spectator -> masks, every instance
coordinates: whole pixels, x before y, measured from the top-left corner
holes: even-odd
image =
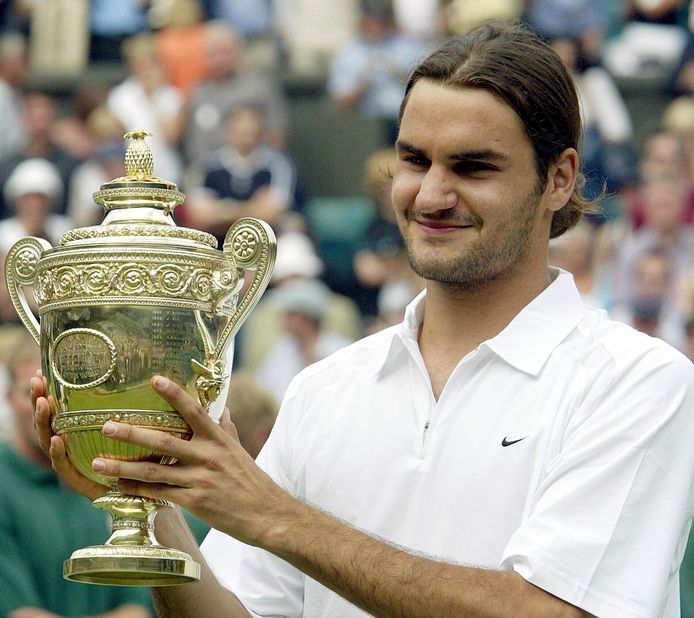
[[[14,211],[14,216],[0,222],[0,253],[6,254],[15,242],[25,236],[33,236],[45,239],[54,246],[59,244],[60,235],[72,228],[71,221],[65,216],[54,213],[63,193],[62,182],[57,170],[51,163],[42,159],[29,159],[18,164],[2,188],[5,201]]]
[[[245,0],[211,0],[211,17],[228,23],[245,41],[245,54],[249,66],[271,70],[277,69],[279,64],[279,41],[276,37],[276,14],[275,0],[256,0],[252,3]]]
[[[639,175],[644,179],[672,176],[687,189],[689,196],[689,201],[683,216],[683,221],[688,223],[694,221],[694,185],[692,181],[691,156],[687,149],[687,142],[683,134],[673,129],[664,127],[651,133],[645,138],[639,163]],[[644,222],[644,205],[640,202],[638,192],[629,208],[635,229],[641,227]]]
[[[140,0],[120,0],[116,3],[111,0],[91,0],[91,37],[90,60],[100,62],[121,62],[121,46],[127,38],[139,33],[149,30],[149,26],[146,13],[147,2]]]
[[[88,126],[88,119],[91,113],[99,106],[105,103],[108,91],[105,87],[88,82],[78,87],[74,95],[71,112],[68,116],[57,120],[54,124],[52,135],[54,142],[80,161],[84,161],[93,155],[96,147],[93,134]]]
[[[649,76],[666,81],[677,66],[685,61],[683,56],[688,37],[687,27],[689,0],[629,0],[625,4],[624,24],[620,32],[609,40],[603,49],[602,56],[605,64],[612,74],[618,76]]]
[[[589,222],[583,221],[560,237],[551,240],[549,246],[548,264],[559,267],[572,273],[574,281],[584,303],[591,308],[600,308],[607,309],[611,307],[612,297],[610,286],[605,284],[601,277],[601,271],[595,269],[593,246],[594,235],[593,227]]]
[[[268,437],[273,426],[280,405],[266,390],[262,389],[250,375],[244,372],[236,372],[232,375],[227,403],[230,412],[230,416],[236,428],[240,443],[247,452],[255,459],[259,453]]]
[[[694,266],[694,229],[690,226],[682,226],[682,220],[688,204],[689,195],[687,186],[676,177],[662,176],[645,180],[640,190],[644,211],[644,225],[635,232],[631,242],[622,245],[617,253],[615,291],[616,302],[622,304],[634,298],[634,277],[638,272],[636,267],[643,255],[660,250],[666,252],[670,271],[669,281],[674,285],[686,270]],[[669,293],[675,293],[672,287]]]
[[[604,4],[599,0],[528,0],[525,15],[525,21],[542,37],[547,40],[562,39],[569,39],[577,42],[577,66],[583,68],[594,64],[598,61],[608,22],[608,16]]]
[[[57,103],[55,97],[45,92],[33,91],[25,96],[22,120],[26,138],[20,151],[0,160],[0,184],[4,184],[7,179],[18,164],[26,159],[37,158],[45,159],[55,166],[60,176],[63,188],[62,196],[56,207],[56,213],[65,214],[69,197],[67,189],[69,185],[72,173],[80,161],[54,141],[53,135],[55,128],[57,109]],[[0,205],[0,219],[9,215],[7,210],[8,205],[3,202]]]
[[[105,104],[96,108],[89,116],[86,122],[95,153],[76,168],[71,182],[68,213],[76,227],[95,225],[102,220],[104,212],[93,200],[93,194],[101,185],[125,174],[124,163],[125,148],[123,141],[124,127]]]
[[[392,10],[386,3],[370,2],[364,3],[360,17],[360,28],[357,36],[338,50],[333,61],[328,82],[328,90],[333,101],[341,108],[358,108],[362,113],[384,120],[384,137],[388,143],[393,143],[396,132],[395,126],[404,92],[405,79],[424,50],[420,44],[402,35],[395,29]]]
[[[672,299],[673,279],[672,266],[667,252],[658,248],[641,253],[633,264],[633,286],[630,294],[625,303],[614,308],[610,313],[613,318],[624,322],[640,331],[663,340],[684,352],[686,348],[686,343],[683,318],[677,309]]]
[[[75,548],[101,542],[108,532],[107,520],[81,496],[68,489],[58,478],[51,468],[50,460],[39,447],[33,424],[33,410],[28,391],[29,380],[40,367],[40,349],[26,332],[9,355],[7,400],[15,423],[12,441],[0,443],[0,475],[3,485],[0,494],[0,548],[3,558],[0,564],[0,616],[30,616],[40,618],[99,614],[103,618],[147,618],[151,615],[148,591],[141,588],[105,586],[85,586],[66,581],[59,576],[63,562]]]
[[[445,20],[443,16],[442,2],[438,0],[392,0],[394,21],[397,28],[402,34],[425,43],[439,38],[445,34]],[[471,3],[478,7],[480,3]],[[485,6],[491,3],[485,2]]]
[[[151,34],[142,34],[127,39],[123,45],[123,54],[127,62],[130,75],[121,83],[112,89],[107,98],[107,106],[129,132],[137,128],[143,128],[153,133],[149,141],[154,156],[156,176],[180,184],[182,176],[182,164],[177,150],[178,134],[178,118],[183,100],[180,92],[167,83],[164,71],[159,61],[155,39]]]
[[[295,279],[272,291],[272,300],[280,312],[280,326],[281,334],[268,351],[255,375],[259,384],[279,401],[283,399],[286,390],[292,380],[302,369],[326,357],[351,343],[350,339],[324,326],[323,318],[329,299],[330,291],[325,284],[316,279]]]
[[[204,13],[200,0],[174,0],[170,2],[158,4],[156,41],[160,60],[170,84],[180,91],[186,99],[194,89],[204,79],[208,72],[207,59],[205,52],[205,26],[203,22]]]
[[[328,73],[331,60],[336,50],[349,41],[356,33],[359,13],[358,6],[360,0],[343,0],[329,3],[322,0],[275,0],[276,12],[281,41],[286,54],[286,62],[291,73],[304,76],[316,77],[322,80]]]
[[[275,147],[282,147],[285,142],[288,114],[286,101],[279,85],[266,73],[246,68],[242,39],[227,25],[217,20],[206,24],[206,50],[209,75],[193,92],[184,115],[184,135],[183,148],[188,162],[200,168],[212,152],[225,144],[224,122],[231,110],[240,106],[252,106],[261,111],[266,129],[265,141]]]
[[[447,0],[444,4],[443,16],[447,32],[454,35],[464,34],[484,22],[492,19],[513,22],[518,21],[522,15],[525,4],[524,0],[494,0],[482,3],[465,0]]]
[[[277,242],[277,257],[270,289],[244,324],[237,339],[237,348],[239,352],[239,368],[255,374],[275,341],[281,336],[281,303],[277,303],[275,295],[282,287],[295,281],[317,281],[323,271],[323,263],[316,254],[311,240],[303,232],[294,231],[281,234]],[[322,325],[325,330],[338,333],[353,342],[362,335],[360,315],[356,303],[350,298],[331,291],[324,297],[324,311],[322,315]]]
[[[263,137],[264,131],[262,114],[256,109],[249,107],[239,107],[232,111],[226,123],[227,144],[215,152],[204,169],[203,189],[192,193],[187,206],[187,215],[195,226],[214,234],[222,243],[228,227],[240,217],[251,216],[262,219],[277,228],[283,214],[293,207],[296,187],[296,173],[293,164],[286,155],[264,144]]]
[[[551,44],[573,76],[579,95],[584,126],[583,145],[583,166],[587,181],[587,194],[597,197],[601,193],[605,184],[608,192],[614,192],[630,181],[636,174],[636,158],[632,149],[633,124],[625,102],[618,88],[607,71],[596,65],[580,68],[579,57],[580,50],[578,41],[567,38],[557,38],[552,40]]]
[[[0,160],[7,158],[20,151],[25,139],[23,125],[21,119],[22,100],[20,89],[24,83],[26,75],[27,63],[26,43],[25,39],[21,34],[14,32],[6,32],[0,38],[0,134],[4,137],[0,142]]]
[[[396,160],[395,149],[391,147],[377,151],[368,158],[365,165],[365,175],[367,192],[373,197],[376,207],[376,213],[366,231],[363,241],[354,256],[353,265],[355,275],[358,282],[365,290],[360,296],[360,308],[367,320],[376,316],[379,312],[378,301],[379,295],[384,286],[394,285],[399,287],[401,283],[410,288],[409,301],[422,286],[415,282],[415,276],[410,269],[403,240],[395,219],[391,197],[391,182],[392,168]]]

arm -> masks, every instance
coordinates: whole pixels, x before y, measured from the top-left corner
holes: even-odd
[[[225,431],[208,418],[203,408],[172,382],[155,382],[155,387],[181,414],[193,428],[194,438],[190,443],[177,440],[164,433],[118,423],[107,423],[103,430],[112,438],[151,447],[178,458],[180,463],[174,467],[154,464],[97,459],[93,464],[99,472],[122,478],[121,487],[125,492],[172,500],[217,528],[248,544],[262,547],[290,563],[370,613],[383,616],[582,616],[580,610],[528,583],[515,573],[480,569],[445,563],[414,554],[363,533],[289,495],[273,482],[241,448],[232,432]],[[168,532],[160,537],[168,543]],[[209,605],[220,607],[217,601]]]

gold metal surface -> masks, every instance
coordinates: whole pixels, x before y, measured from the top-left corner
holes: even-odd
[[[107,211],[102,224],[66,232],[55,249],[42,239],[25,237],[13,245],[6,259],[5,274],[12,303],[27,329],[42,348],[42,369],[47,378],[49,395],[55,401],[52,429],[65,438],[70,461],[85,476],[112,489],[93,504],[112,515],[112,535],[104,545],[78,549],[64,564],[65,578],[96,584],[163,586],[199,580],[199,567],[187,554],[160,545],[153,534],[156,511],[171,505],[163,501],[124,495],[115,488],[117,480],[94,473],[90,465],[95,456],[133,461],[174,462],[151,450],[115,441],[102,435],[102,426],[109,419],[166,431],[185,440],[191,438],[191,430],[177,412],[151,388],[150,378],[158,373],[175,381],[201,402],[215,420],[221,416],[231,371],[234,336],[267,287],[274,263],[276,246],[273,232],[267,224],[253,218],[240,219],[229,229],[220,252],[213,236],[197,230],[177,227],[170,213],[185,198],[172,183],[155,176],[146,131],[137,130],[125,135],[131,139],[125,158],[126,175],[103,185],[93,198]],[[38,317],[33,313],[26,292],[30,289],[38,307]],[[241,296],[246,270],[254,273],[246,292]]]

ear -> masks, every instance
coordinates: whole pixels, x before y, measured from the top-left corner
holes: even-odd
[[[548,174],[548,181],[544,196],[547,208],[551,211],[555,212],[559,210],[568,203],[573,193],[578,173],[579,163],[579,158],[576,150],[572,148],[566,148],[558,157],[555,163],[551,165]]]

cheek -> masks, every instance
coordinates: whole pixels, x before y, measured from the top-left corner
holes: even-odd
[[[391,193],[392,201],[396,214],[405,210],[413,204],[421,185],[419,178],[412,174],[400,173],[394,176],[392,184]]]

